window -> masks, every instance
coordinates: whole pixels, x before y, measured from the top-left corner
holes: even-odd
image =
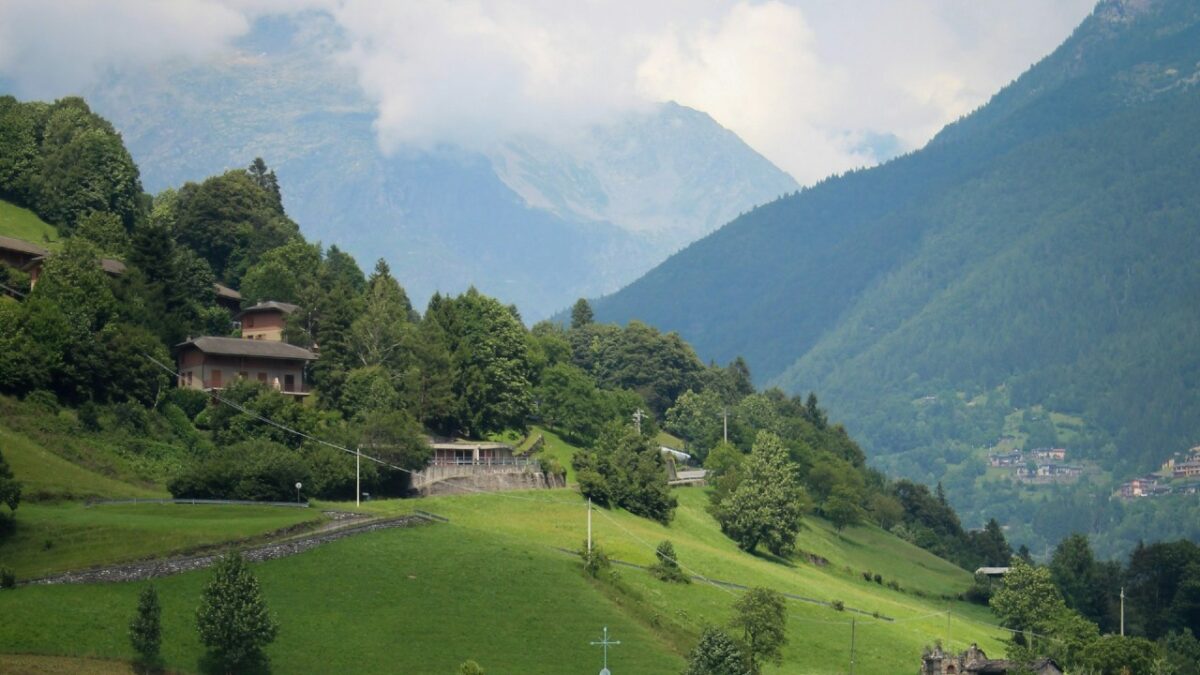
[[[295,378],[293,374],[286,374],[284,382],[284,391],[290,392],[295,391]]]

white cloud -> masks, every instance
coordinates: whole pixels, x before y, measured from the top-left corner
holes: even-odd
[[[304,0],[112,0],[108,2],[7,0],[0,4],[0,71],[23,96],[49,98],[77,91],[109,71],[172,59],[204,59],[229,49],[259,15],[323,7],[335,17],[351,46],[338,57],[356,72],[360,86],[379,111],[376,125],[382,147],[447,143],[479,148],[519,133],[567,134],[614,114],[669,99],[706,111],[804,183],[872,161],[863,140],[891,132],[910,148],[923,144],[942,126],[985,102],[988,96],[1058,44],[1087,13],[1093,0],[922,0],[833,3],[810,0],[727,1],[717,0],[526,0]]]

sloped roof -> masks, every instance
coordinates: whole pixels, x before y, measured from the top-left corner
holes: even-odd
[[[105,272],[115,276],[123,274],[126,270],[126,265],[122,262],[114,259],[102,258],[99,262],[101,267]]]
[[[219,283],[214,283],[214,289],[218,297],[223,297],[240,301],[242,297],[239,291],[236,290]]]
[[[45,256],[49,254],[48,250],[31,242],[20,239],[4,236],[0,236],[0,249],[6,249],[37,256]]]
[[[317,360],[317,356],[309,350],[282,342],[263,340],[253,340],[237,338],[205,336],[193,339],[175,346],[180,349],[192,346],[206,354],[296,360]]]
[[[299,309],[299,306],[289,303],[274,301],[265,301],[244,309],[234,319],[239,318],[247,314],[268,311],[280,311],[286,314],[290,314]]]

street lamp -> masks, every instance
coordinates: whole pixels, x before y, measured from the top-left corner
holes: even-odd
[[[297,482],[296,481],[295,486],[297,493],[297,495],[296,500],[298,504],[300,501],[300,491],[302,487],[302,483],[301,482]]]

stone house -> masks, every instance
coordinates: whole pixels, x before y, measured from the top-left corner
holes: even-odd
[[[1017,671],[1019,664],[1004,659],[988,659],[985,653],[973,643],[965,652],[956,655],[943,651],[940,645],[926,651],[923,655],[920,675],[1005,675]],[[1063,671],[1053,659],[1043,658],[1024,665],[1024,671],[1040,675],[1062,675]]]

